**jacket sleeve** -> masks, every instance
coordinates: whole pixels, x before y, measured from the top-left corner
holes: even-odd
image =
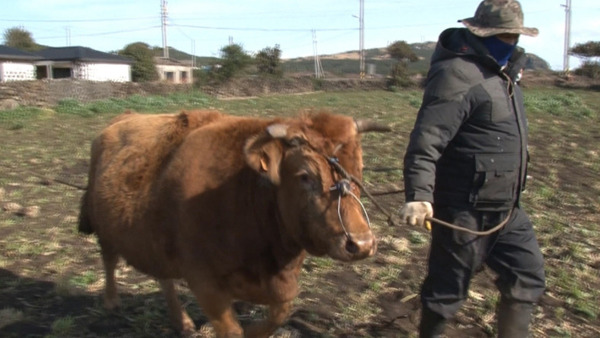
[[[430,70],[422,104],[417,116],[414,128],[413,128],[404,158],[404,170],[405,198],[406,202],[415,201],[424,201],[433,202],[433,192],[435,184],[436,164],[447,145],[454,137],[469,114],[471,104],[468,99],[469,85],[468,77],[460,72],[460,67],[448,65],[434,65]]]

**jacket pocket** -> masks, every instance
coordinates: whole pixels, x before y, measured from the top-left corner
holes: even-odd
[[[468,200],[477,208],[479,206],[484,208],[497,206],[511,202],[515,199],[519,173],[519,160],[518,155],[512,154],[478,154],[474,156],[475,172],[472,189]]]

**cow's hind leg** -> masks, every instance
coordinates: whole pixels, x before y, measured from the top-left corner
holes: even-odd
[[[119,258],[119,256],[110,244],[102,241],[98,241],[100,242],[102,256],[105,272],[105,283],[104,306],[107,310],[112,310],[120,306],[120,299],[117,290],[117,286],[115,276],[115,271]]]
[[[195,331],[195,325],[181,305],[172,279],[161,279],[159,282],[167,303],[169,315],[172,322],[176,329],[184,336],[191,336]]]
[[[245,337],[250,338],[259,338],[268,337],[287,320],[291,310],[292,306],[292,302],[284,302],[282,303],[278,303],[270,304],[269,309],[268,317],[264,320],[253,324],[249,326],[245,329]]]

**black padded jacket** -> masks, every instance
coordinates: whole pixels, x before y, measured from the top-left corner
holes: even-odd
[[[452,28],[442,32],[433,55],[422,102],[404,158],[405,201],[429,201],[438,206],[473,207],[478,210],[499,211],[507,210],[518,204],[520,193],[525,186],[527,159],[527,126],[521,90],[515,80],[524,64],[525,57],[522,49],[517,48],[506,67],[500,66],[477,37],[464,28]]]

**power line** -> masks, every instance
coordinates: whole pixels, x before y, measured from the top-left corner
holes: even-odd
[[[141,28],[128,30],[124,30],[105,32],[97,33],[83,34],[79,34],[73,35],[76,37],[88,37],[97,36],[110,35],[134,32],[147,30],[159,28],[161,26],[151,26],[149,27]],[[35,38],[40,40],[49,39],[63,38],[65,36],[46,36],[48,37],[43,37]],[[71,33],[70,36],[73,36]]]
[[[172,26],[176,26],[181,27],[202,29],[215,30],[253,31],[279,32],[310,32],[315,29],[306,29],[304,28],[296,29],[288,28],[290,29],[282,28],[284,29],[272,28],[255,28],[245,27],[247,28],[241,27],[219,27],[209,26],[187,25],[182,25],[176,24],[178,25],[169,25]],[[359,30],[356,28],[331,28],[327,29],[316,29],[318,31],[352,31]]]
[[[157,18],[154,16],[150,17],[146,17],[126,18],[116,18],[94,19],[70,19],[66,20],[56,19],[13,19],[4,19],[0,18],[0,22],[20,22],[24,23],[35,22],[60,23],[69,23],[82,22],[86,23],[91,22],[108,22],[123,21],[142,20],[146,20],[150,19],[154,20]]]
[[[315,29],[303,28],[269,28],[247,27],[232,27],[210,26],[176,24],[165,22],[165,27],[178,27],[198,29],[217,30],[246,31],[279,32],[305,32],[309,33],[313,30],[324,32],[346,31],[348,32],[357,30],[361,31],[361,28],[350,27],[348,28],[319,28]],[[121,18],[113,19],[79,20],[16,20],[0,19],[0,21],[31,22],[55,22],[59,23],[80,22],[101,22],[116,21],[133,20],[156,19],[156,17],[140,17],[136,18]],[[140,31],[162,27],[163,26],[152,26],[141,28],[126,30],[120,30],[103,32],[86,34],[72,34],[72,36],[79,37],[86,37],[108,35]],[[370,27],[369,30],[384,30],[411,27],[419,27],[441,25],[441,24],[430,23],[428,24],[401,25],[378,27]],[[38,39],[59,38],[52,35],[52,37],[42,37]],[[161,12],[161,19],[166,19],[166,12],[163,18]]]
[[[229,27],[201,26],[193,25],[167,24],[168,27],[177,27],[201,29],[214,30],[252,31],[279,32],[303,32],[310,33],[314,30],[321,32],[349,32],[359,30],[359,28],[342,28],[320,29],[279,29],[257,28]],[[70,34],[74,37],[88,37],[110,35],[148,30],[163,27],[158,25],[154,25],[141,28],[94,33],[84,34]],[[384,30],[411,27],[433,26],[441,24],[426,24],[424,25],[405,25],[381,27],[371,27],[370,30]],[[47,39],[65,38],[64,36],[48,36],[35,38],[40,40]],[[190,38],[187,34],[186,37]]]
[[[262,19],[267,19],[271,18],[278,19],[304,19],[308,18],[312,19],[319,18],[327,18],[331,19],[332,16],[337,15],[342,16],[349,13],[346,11],[328,11],[320,14],[312,12],[310,13],[292,13],[285,11],[277,12],[273,12],[257,12],[245,13],[242,15],[229,15],[224,18],[222,14],[195,16],[178,16],[179,21],[211,21],[216,20],[220,22],[227,21],[238,21],[249,18],[248,16],[260,17]]]

